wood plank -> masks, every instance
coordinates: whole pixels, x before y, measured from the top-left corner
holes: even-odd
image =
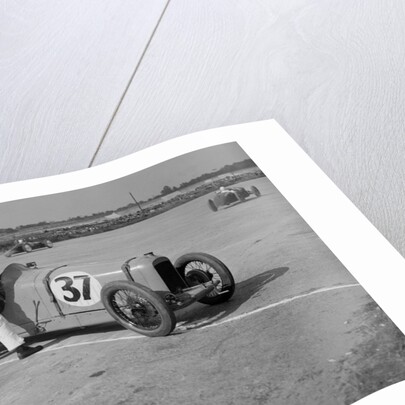
[[[98,146],[104,131],[166,4],[165,0],[151,0],[118,1],[98,0],[82,1],[78,0],[59,2],[46,0],[18,2],[9,1],[2,4],[0,19],[0,181],[4,182],[55,174],[87,167]]]
[[[292,136],[395,246],[405,255],[405,190],[403,186],[405,169],[405,77],[403,70],[405,55],[405,4],[401,1],[366,0],[343,2],[335,0],[283,0],[263,1],[257,0],[219,1],[175,0],[170,5],[95,162],[100,163],[125,155],[157,142],[195,131],[231,124],[271,118],[276,118]]]

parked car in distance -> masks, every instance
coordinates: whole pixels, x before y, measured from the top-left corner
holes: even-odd
[[[7,256],[5,257],[10,257],[16,254],[23,253],[29,253],[35,250],[47,248],[53,248],[53,242],[47,239],[37,239],[31,240],[23,239],[19,239],[15,241],[15,245],[3,255]]]

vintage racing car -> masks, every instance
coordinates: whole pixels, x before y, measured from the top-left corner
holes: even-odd
[[[246,200],[250,195],[254,195],[258,198],[261,194],[258,188],[253,185],[249,191],[243,187],[221,187],[215,194],[213,198],[208,200],[208,204],[211,210],[215,212],[222,206],[227,206],[233,204],[237,202],[242,202]]]
[[[15,241],[15,245],[3,255],[7,257],[11,257],[13,255],[20,253],[28,253],[38,249],[49,248],[53,247],[52,241],[45,239],[40,240],[40,239],[29,240],[23,239],[19,239]]]
[[[108,263],[38,268],[33,262],[28,265],[11,264],[4,269],[0,281],[0,291],[5,297],[4,316],[16,327],[16,332],[24,336],[111,322],[114,319],[127,329],[148,336],[164,336],[170,334],[176,325],[175,311],[186,307],[196,301],[210,305],[219,304],[229,299],[234,293],[235,283],[231,273],[224,263],[209,254],[201,253],[191,253],[183,255],[172,264],[168,258],[149,253],[126,260],[119,270]]]

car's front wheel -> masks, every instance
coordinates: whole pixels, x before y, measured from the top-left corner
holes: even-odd
[[[110,315],[119,323],[126,328],[133,331],[150,337],[165,336],[170,334],[176,326],[176,319],[173,312],[159,295],[150,289],[137,283],[126,281],[113,281],[102,287],[101,294],[101,298],[105,308]]]
[[[235,291],[235,282],[231,272],[225,264],[214,256],[204,253],[188,253],[177,259],[174,266],[182,276],[190,287],[207,282],[212,281],[218,283],[216,289],[198,301],[210,305],[215,305],[229,300]]]
[[[261,193],[257,187],[253,186],[251,188],[251,192],[257,197],[261,196]]]

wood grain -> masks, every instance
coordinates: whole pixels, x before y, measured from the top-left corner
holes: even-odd
[[[337,0],[278,0],[266,1],[254,0],[222,1],[174,0],[170,5],[95,161],[101,163],[130,153],[157,142],[198,130],[263,119],[275,118],[361,210],[404,255],[405,251],[405,191],[404,182],[405,122],[405,76],[403,72],[405,61],[405,4],[399,0],[359,0],[355,2],[344,2]]]
[[[55,174],[87,167],[96,150],[104,131],[166,4],[165,0],[153,0],[115,1],[101,0],[56,2],[48,0],[19,2],[13,1],[2,2],[0,18],[0,181],[4,182]]]

